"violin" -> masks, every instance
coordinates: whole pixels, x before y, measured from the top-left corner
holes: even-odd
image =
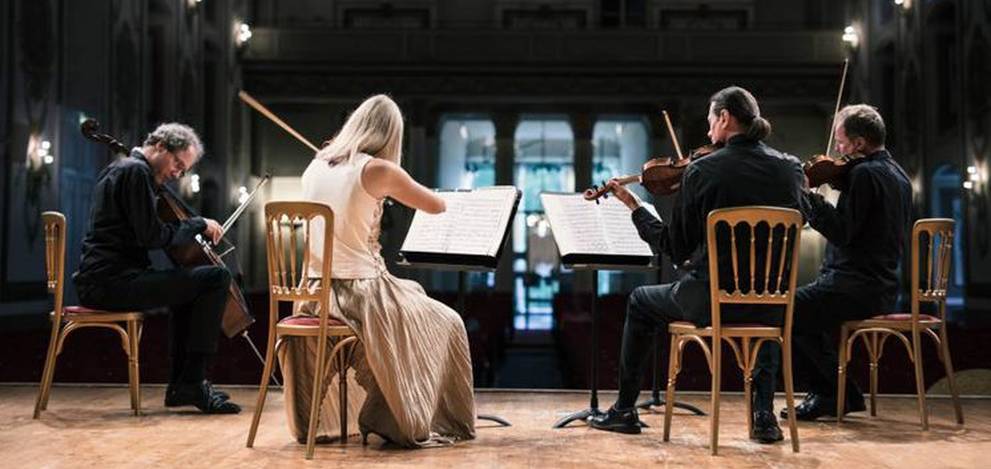
[[[847,74],[849,59],[845,59],[840,86],[831,127],[825,153],[813,156],[802,165],[810,187],[815,188],[828,183],[831,187],[841,190],[847,173],[853,165],[851,162],[855,162],[856,158],[846,155],[834,158],[829,156],[838,113]]]
[[[191,267],[208,265],[227,268],[221,257],[231,250],[218,255],[214,250],[214,246],[198,234],[195,240],[164,249],[173,263],[182,267]],[[247,328],[256,321],[249,311],[243,295],[238,285],[232,283],[228,290],[228,296],[222,319],[222,330],[230,338],[240,334],[251,343],[251,339],[247,334]],[[196,216],[195,212],[167,185],[161,185],[157,209],[159,218],[164,222],[169,223],[180,221]],[[130,153],[127,147],[110,135],[99,133],[99,123],[92,119],[88,119],[79,126],[83,136],[90,140],[105,144],[115,153],[126,156]],[[249,197],[222,226],[224,234],[255,196],[258,188],[270,178],[267,174]]]
[[[704,145],[694,149],[690,152],[688,157],[684,157],[666,111],[662,111],[678,156],[676,158],[666,157],[653,158],[644,163],[640,175],[628,175],[615,178],[617,182],[622,185],[639,182],[652,194],[656,196],[664,196],[673,194],[679,190],[684,172],[691,163],[723,147],[721,143]],[[607,194],[609,191],[604,182],[601,187],[595,185],[583,192],[584,200],[596,201]]]

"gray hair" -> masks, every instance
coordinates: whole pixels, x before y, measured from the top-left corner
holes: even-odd
[[[861,137],[865,139],[867,143],[873,146],[881,146],[885,144],[886,132],[885,124],[882,117],[874,107],[864,104],[847,105],[839,111],[837,118],[838,125],[842,125],[847,136],[850,139]]]
[[[190,147],[194,147],[197,158],[201,156],[203,152],[203,146],[196,132],[189,126],[179,123],[171,122],[160,125],[145,138],[144,146],[153,146],[161,143],[166,150],[170,152],[182,151]]]

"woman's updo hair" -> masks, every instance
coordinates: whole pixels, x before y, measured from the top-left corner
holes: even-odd
[[[732,86],[723,89],[714,94],[709,100],[712,105],[712,112],[718,116],[721,111],[725,110],[747,128],[746,137],[756,140],[764,140],[772,131],[771,123],[761,116],[757,101],[750,92],[743,88],[736,86]]]

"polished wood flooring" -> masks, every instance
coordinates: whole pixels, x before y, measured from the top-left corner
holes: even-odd
[[[832,422],[800,424],[801,453],[793,455],[788,439],[776,445],[758,445],[747,440],[741,396],[724,394],[719,456],[708,455],[708,417],[694,417],[680,411],[674,416],[671,442],[661,442],[662,413],[644,413],[642,419],[651,426],[641,435],[620,435],[591,430],[579,423],[557,431],[550,427],[559,417],[588,406],[587,392],[477,392],[478,412],[499,415],[513,422],[513,427],[499,427],[488,421],[479,422],[477,439],[450,447],[410,451],[391,448],[373,436],[366,447],[355,436],[345,445],[318,445],[314,461],[304,461],[303,448],[288,436],[281,393],[271,391],[254,449],[244,448],[256,391],[249,387],[226,388],[245,411],[233,416],[203,416],[191,409],[172,410],[162,407],[164,387],[143,386],[143,417],[131,416],[126,387],[55,386],[48,409],[37,421],[31,418],[37,387],[0,384],[0,467],[340,467],[394,467],[429,466],[437,469],[459,467],[634,467],[651,464],[675,467],[706,466],[733,467],[900,467],[991,467],[991,399],[964,399],[965,427],[954,425],[949,399],[931,399],[931,431],[920,431],[913,397],[881,397],[878,417],[870,418],[866,413],[854,414],[841,427]],[[707,409],[707,394],[686,394],[678,399]],[[601,401],[607,407],[616,394],[602,392]]]

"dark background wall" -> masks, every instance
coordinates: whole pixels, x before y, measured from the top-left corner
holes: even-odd
[[[440,126],[445,115],[469,114],[490,119],[495,127],[496,183],[513,183],[513,133],[523,116],[551,114],[567,119],[574,133],[576,187],[592,183],[592,125],[605,115],[637,115],[648,122],[651,155],[674,153],[658,112],[666,108],[685,147],[704,143],[706,98],[721,87],[736,83],[753,91],[776,130],[769,144],[805,158],[824,149],[843,58],[852,59],[846,102],[867,102],[878,106],[889,124],[889,147],[914,179],[917,217],[939,214],[944,199],[959,198],[963,231],[963,304],[954,314],[954,349],[962,368],[989,368],[988,357],[970,346],[984,340],[991,304],[991,224],[988,218],[987,158],[991,155],[991,0],[916,0],[908,10],[887,1],[771,0],[577,0],[519,1],[395,0],[386,2],[294,0],[111,0],[80,2],[65,0],[10,0],[1,13],[0,136],[3,155],[0,186],[0,352],[0,381],[37,381],[44,349],[49,301],[43,284],[40,212],[60,209],[69,219],[68,273],[74,270],[96,172],[111,160],[107,152],[80,138],[79,119],[92,116],[127,144],[136,144],[160,121],[181,120],[201,131],[207,155],[199,169],[203,190],[187,199],[205,215],[222,219],[236,206],[237,187],[250,187],[263,175],[298,177],[312,153],[236,99],[237,90],[247,90],[316,144],[331,136],[357,103],[372,93],[389,92],[407,116],[404,165],[418,181],[438,185]],[[470,293],[467,319],[479,384],[513,385],[505,376],[522,374],[524,385],[548,385],[526,377],[529,366],[548,366],[561,375],[551,386],[586,386],[589,279],[581,275],[555,298],[556,327],[552,334],[535,338],[512,329],[512,275],[508,260],[500,267],[494,289]],[[88,331],[71,338],[56,380],[122,381],[124,369],[112,335]],[[264,244],[257,220],[263,202],[286,188],[269,188],[230,235],[238,246],[235,267],[259,317],[265,304]],[[603,298],[603,386],[612,384],[625,291]],[[244,344],[227,341],[214,370],[218,382],[256,382],[259,371]],[[143,346],[143,374],[148,381],[164,380],[164,323],[158,318],[149,322]],[[392,264],[412,213],[395,205],[387,210],[383,241],[386,257]],[[421,281],[432,294],[453,304],[455,278],[389,266],[396,274]],[[26,156],[31,137],[52,142],[52,165]],[[854,48],[839,39],[848,24],[854,27],[860,41]],[[252,37],[241,46],[235,41],[240,22],[251,24]],[[703,365],[686,366],[692,382],[705,380]],[[969,190],[962,187],[970,166],[980,175]],[[256,338],[265,334],[261,322],[251,329]],[[899,376],[897,357],[889,372]]]

